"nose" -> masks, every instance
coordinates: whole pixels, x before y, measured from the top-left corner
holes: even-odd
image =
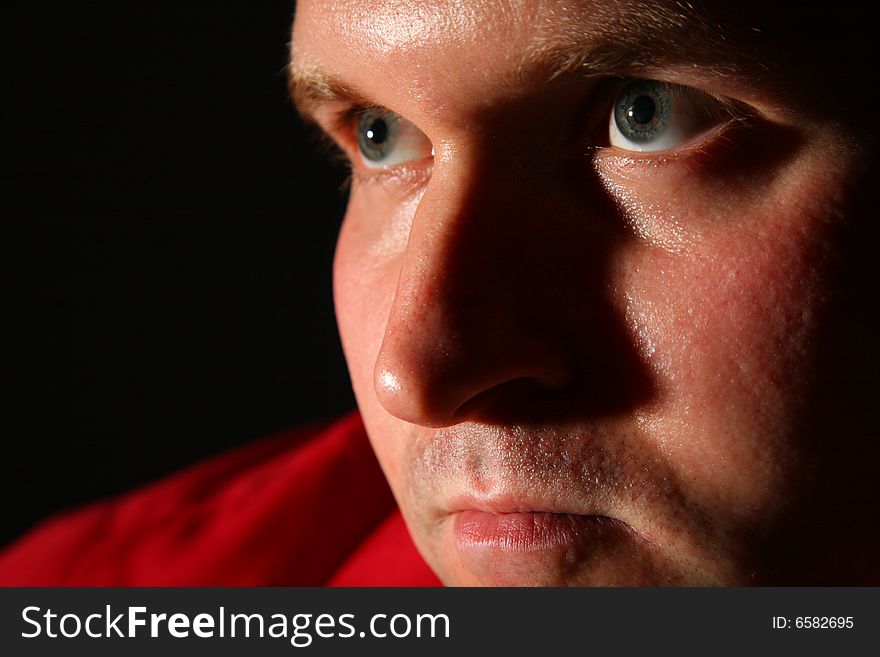
[[[481,161],[459,155],[453,163],[438,162],[414,216],[406,249],[402,256],[395,293],[374,372],[374,387],[380,403],[391,415],[417,425],[440,427],[479,417],[482,412],[522,398],[523,390],[552,394],[569,386],[577,377],[584,338],[580,318],[585,307],[595,310],[602,303],[587,301],[602,286],[596,281],[583,285],[597,261],[589,256],[601,248],[566,202],[552,187],[557,176],[501,158]]]

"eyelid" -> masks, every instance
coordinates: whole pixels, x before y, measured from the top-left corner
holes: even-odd
[[[354,133],[353,129],[359,116],[368,111],[385,112],[392,112],[381,105],[359,104],[347,104],[343,106],[329,109],[329,115],[326,120],[327,127],[324,129],[335,139],[346,142],[346,146],[353,144],[357,141],[353,138]]]
[[[325,108],[322,119],[318,120],[323,132],[338,146],[343,150],[349,165],[354,168],[359,160],[359,147],[357,137],[358,123],[362,115],[368,112],[373,112],[381,114],[392,114],[405,124],[412,125],[417,130],[419,129],[404,117],[382,105],[365,103],[348,103]]]
[[[604,111],[599,112],[599,118],[605,117],[605,126],[592,124],[597,132],[591,132],[595,140],[592,144],[594,149],[608,148],[634,157],[670,159],[705,145],[704,141],[724,131],[723,127],[733,123],[743,123],[755,115],[756,110],[743,102],[696,87],[666,80],[661,77],[628,77],[613,79],[613,86],[605,86],[602,92],[606,102]],[[666,147],[657,142],[658,148],[637,148],[634,142],[632,148],[616,143],[611,143],[612,131],[617,131],[618,140],[629,141],[615,124],[616,103],[629,85],[661,85],[665,93],[671,96],[675,110],[673,125],[690,124],[691,131],[688,138]]]
[[[371,110],[382,112],[391,111],[379,105],[364,104],[345,101],[328,101],[310,113],[306,120],[306,126],[314,128],[315,133],[324,146],[330,151],[343,151],[339,155],[349,160],[352,148],[357,147],[352,128],[357,118],[361,113]]]
[[[400,165],[386,168],[382,167],[373,169],[351,166],[350,178],[360,184],[373,183],[388,183],[401,184],[410,188],[423,187],[430,179],[432,171],[431,167],[415,167],[404,165]]]
[[[709,115],[716,119],[733,118],[741,118],[746,111],[745,105],[728,97],[718,95],[699,88],[674,83],[664,82],[673,94],[678,97],[685,98],[698,105]]]
[[[745,109],[755,110],[752,104],[738,99],[739,95],[736,89],[731,89],[730,85],[719,85],[716,79],[707,77],[691,75],[689,71],[681,71],[674,69],[651,69],[640,74],[632,72],[624,73],[618,76],[608,77],[603,78],[597,86],[596,96],[601,95],[609,98],[608,103],[613,102],[613,98],[624,86],[635,81],[656,82],[662,83],[675,92],[684,94],[695,93],[708,98],[738,115]]]

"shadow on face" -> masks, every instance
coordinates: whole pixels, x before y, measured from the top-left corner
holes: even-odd
[[[687,7],[671,3],[584,3],[574,8],[547,0],[503,8],[493,3],[299,3],[293,41],[293,90],[302,110],[332,137],[352,162],[353,184],[335,263],[337,315],[355,391],[373,445],[420,550],[445,581],[458,584],[699,584],[868,582],[877,579],[870,560],[878,538],[864,516],[878,495],[869,471],[877,452],[871,401],[878,391],[876,359],[865,313],[875,277],[868,269],[876,190],[872,135],[849,109],[861,107],[848,92],[863,43],[849,39],[818,53],[808,35],[821,23],[827,36],[853,21],[852,14],[804,11],[793,30],[791,16],[776,8]],[[623,91],[633,78],[644,91],[629,101]],[[817,509],[834,529],[816,536]]]

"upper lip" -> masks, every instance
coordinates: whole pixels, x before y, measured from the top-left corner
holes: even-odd
[[[468,510],[495,514],[516,513],[546,513],[616,519],[636,531],[646,531],[661,511],[684,504],[683,494],[662,459],[656,456],[650,442],[642,442],[627,432],[602,430],[594,427],[562,427],[492,426],[468,423],[430,432],[410,442],[413,457],[409,471],[409,488],[414,496],[432,500],[431,509],[434,520],[442,520]]]
[[[495,514],[516,513],[545,513],[588,516],[600,516],[607,515],[596,509],[576,508],[550,500],[540,500],[525,496],[507,495],[495,495],[488,497],[478,497],[471,495],[463,495],[451,499],[446,506],[449,515],[464,511],[476,511]]]

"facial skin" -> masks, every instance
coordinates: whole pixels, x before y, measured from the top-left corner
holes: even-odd
[[[870,251],[876,232],[871,115],[861,106],[872,83],[857,70],[858,57],[833,43],[817,49],[811,27],[737,3],[735,16],[705,5],[530,0],[518,3],[366,0],[300,0],[291,44],[293,93],[303,113],[330,134],[352,162],[352,188],[335,258],[335,296],[339,326],[359,406],[376,452],[419,550],[445,583],[453,585],[633,585],[878,583],[877,426],[871,406],[878,392],[876,348],[867,317],[876,297]],[[680,141],[658,152],[635,152],[609,142],[609,119],[623,78],[658,80],[694,90],[691,122]],[[357,143],[362,107],[381,107],[403,118],[394,164],[371,169]]]

